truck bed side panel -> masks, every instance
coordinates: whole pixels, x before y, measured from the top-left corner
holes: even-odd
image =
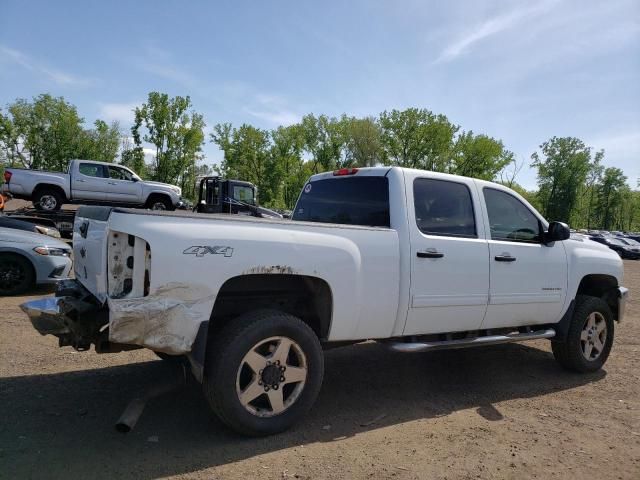
[[[138,344],[171,353],[183,353],[189,350],[201,322],[209,320],[217,294],[227,280],[241,275],[264,274],[291,274],[317,277],[327,282],[332,292],[333,313],[328,340],[343,340],[386,337],[391,335],[396,316],[399,292],[399,246],[397,232],[389,229],[374,229],[302,224],[291,222],[212,221],[208,219],[176,215],[137,215],[115,211],[111,214],[108,227],[110,231],[123,232],[145,240],[150,250],[149,296],[137,298],[112,298],[108,300],[110,308],[110,336],[113,341]],[[106,285],[91,285],[90,291],[104,295]]]

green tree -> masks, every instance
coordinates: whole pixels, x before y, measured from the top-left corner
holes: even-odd
[[[621,169],[615,167],[605,168],[601,181],[596,187],[596,199],[594,208],[596,217],[600,226],[605,230],[609,230],[616,226],[620,227],[624,222],[621,213],[622,204],[629,189],[626,183],[627,178]]]
[[[538,169],[538,183],[539,189],[538,196],[545,217],[549,219],[569,222],[577,204],[580,188],[584,184],[589,173],[594,166],[591,157],[591,150],[580,139],[569,137],[553,137],[540,146],[542,155],[535,152],[532,156],[532,166]]]
[[[178,96],[171,98],[166,94],[157,92],[150,92],[146,103],[134,110],[134,124],[131,130],[136,149],[132,161],[139,161],[143,141],[152,144],[155,148],[155,157],[148,171],[151,178],[158,181],[180,185],[183,189],[192,190],[191,186],[195,180],[195,167],[198,161],[202,159],[202,146],[204,142],[204,135],[203,131],[205,124],[202,115],[193,111],[190,97],[184,97]],[[146,129],[146,133],[141,132],[142,128]]]
[[[116,159],[121,139],[119,124],[115,121],[110,125],[101,120],[97,120],[94,124],[95,129],[85,130],[79,138],[78,154],[78,158],[108,162],[112,162]]]
[[[332,170],[344,164],[343,154],[344,142],[343,124],[335,118],[324,115],[316,117],[311,113],[303,117],[301,125],[304,133],[305,145],[306,152],[310,155],[312,164],[312,171],[317,174],[321,171]]]
[[[241,125],[237,130],[227,123],[216,125],[211,136],[211,141],[216,144],[225,154],[220,168],[223,175],[229,178],[235,178],[251,182],[256,185],[261,203],[268,204],[276,196],[277,181],[274,185],[274,170],[275,166],[270,151],[270,135],[268,131],[259,129],[246,124]]]
[[[64,170],[68,164],[68,160],[79,156],[81,142],[84,135],[82,127],[83,119],[78,115],[76,107],[67,102],[61,97],[55,98],[48,94],[43,94],[34,98],[32,103],[25,99],[19,99],[7,106],[7,114],[3,114],[0,120],[0,143],[7,162],[12,165],[20,165],[26,168],[41,169]]]
[[[379,123],[381,130],[381,139],[385,163],[404,167],[419,168],[433,171],[444,172],[448,171],[454,143],[454,136],[460,128],[453,124],[443,115],[437,115],[426,109],[409,108],[403,111],[395,110],[389,112],[385,111],[380,114]]]
[[[452,163],[450,164],[449,173],[487,180],[493,180],[499,172],[503,171],[506,166],[514,162],[514,154],[506,149],[501,141],[492,138],[485,135],[474,135],[472,131],[467,132],[463,132],[457,138],[453,147]]]
[[[362,118],[348,117],[345,114],[341,119],[345,153],[343,166],[354,167],[369,167],[374,166],[381,162],[383,157],[381,133],[380,127],[374,118],[370,117]]]
[[[299,124],[283,127],[279,127],[271,132],[271,138],[272,142],[271,151],[273,162],[272,174],[281,187],[277,193],[277,201],[271,203],[271,207],[292,209],[303,186],[309,174],[309,169],[303,158],[303,153],[305,146],[304,128]]]
[[[135,146],[129,136],[121,136],[120,155],[120,163],[137,173],[140,177],[144,179],[148,178],[147,166],[144,160],[144,153],[142,147]]]

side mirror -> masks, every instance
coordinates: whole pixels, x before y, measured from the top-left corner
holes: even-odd
[[[560,222],[550,222],[548,229],[544,236],[545,238],[545,243],[548,243],[556,241],[560,241],[565,240],[570,238],[570,231],[569,227],[566,223]]]

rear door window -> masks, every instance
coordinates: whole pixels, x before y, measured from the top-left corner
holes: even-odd
[[[80,163],[79,168],[79,172],[84,175],[92,177],[104,178],[103,170],[103,166],[98,164],[88,163]]]
[[[389,198],[388,178],[380,176],[362,176],[360,177],[343,177],[323,179],[307,183],[304,187],[295,209],[292,220],[367,226],[390,227]]]
[[[414,205],[417,226],[422,233],[430,235],[476,238],[477,234],[472,199],[469,189],[465,184],[451,181],[423,178],[417,178],[414,182]]]

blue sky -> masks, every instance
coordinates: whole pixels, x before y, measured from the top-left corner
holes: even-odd
[[[442,113],[465,129],[499,138],[527,164],[516,180],[529,189],[535,186],[535,172],[528,168],[530,155],[541,142],[552,136],[577,136],[596,149],[606,149],[605,164],[623,168],[633,187],[640,176],[640,2],[636,0],[585,1],[349,1],[324,2],[290,1],[250,2],[88,1],[68,2],[0,0],[0,105],[48,91],[75,104],[88,123],[97,119],[118,120],[125,129],[131,124],[133,106],[141,104],[149,91],[158,90],[174,95],[190,95],[196,110],[204,114],[208,132],[218,122],[249,123],[265,128],[296,122],[305,113],[374,115],[384,110],[414,106]],[[208,162],[220,161],[221,153],[210,143],[205,148]]]

